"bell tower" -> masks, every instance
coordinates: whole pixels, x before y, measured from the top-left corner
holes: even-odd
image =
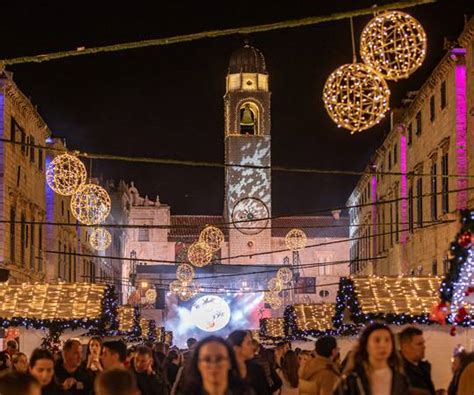
[[[227,222],[232,222],[229,232],[229,256],[255,253],[271,249],[271,229],[269,217],[271,217],[271,168],[270,104],[269,79],[264,58],[260,50],[246,44],[231,55],[226,82],[226,92],[224,97],[225,117],[225,160],[228,165],[225,170],[225,193],[224,216]],[[269,263],[270,254],[249,258],[241,258],[228,262],[249,264],[256,263]],[[256,167],[242,167],[247,165]]]

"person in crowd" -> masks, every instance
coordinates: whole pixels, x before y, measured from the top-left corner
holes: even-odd
[[[14,354],[12,358],[12,370],[22,373],[27,373],[28,371],[28,360],[26,354],[22,353],[23,352],[19,352],[15,354]]]
[[[95,395],[138,395],[139,393],[136,383],[135,377],[131,371],[120,368],[113,368],[99,373],[95,381],[94,386]]]
[[[172,387],[176,379],[179,369],[181,365],[181,355],[173,348],[168,354],[165,360],[164,367],[164,373],[166,376],[167,381],[169,386]]]
[[[281,366],[281,360],[286,352],[289,350],[289,346],[287,342],[280,342],[276,345],[274,354],[275,358],[276,366],[279,367]]]
[[[395,346],[394,336],[389,327],[381,323],[375,323],[365,328],[359,339],[359,343],[351,361],[349,361],[343,376],[336,389],[335,394],[342,395],[407,395],[409,392],[409,384],[407,379],[403,372],[402,363],[399,358],[396,351]]]
[[[101,362],[104,370],[112,369],[117,368],[125,369],[125,363],[127,356],[127,349],[125,343],[116,339],[111,341],[107,341],[103,343],[102,348]]]
[[[186,341],[187,346],[188,350],[192,350],[197,343],[197,339],[190,337],[192,338],[188,338]]]
[[[64,343],[62,351],[63,359],[62,363],[58,363],[55,368],[55,375],[57,380],[68,395],[87,395],[91,392],[93,384],[93,377],[82,365],[82,345],[78,339],[69,339]]]
[[[29,363],[29,372],[39,383],[41,387],[41,395],[62,395],[64,392],[55,381],[54,376],[54,367],[55,363],[54,358],[51,352],[45,349],[38,348],[32,352]]]
[[[133,373],[134,372],[136,379],[138,388],[142,395],[167,395],[167,386],[162,376],[153,370],[153,352],[149,347],[143,346],[137,347],[137,353],[135,357]]]
[[[102,352],[102,339],[98,336],[93,336],[89,341],[87,347],[85,363],[85,368],[95,376],[99,372],[103,370],[103,368],[101,364],[100,359]]]
[[[281,367],[277,371],[281,379],[282,383],[280,395],[298,395],[300,392],[299,388],[298,365],[298,359],[297,354],[293,351],[290,350],[286,352],[281,361]]]
[[[318,339],[315,344],[315,356],[304,360],[301,363],[299,372],[300,382],[300,394],[305,394],[328,395],[332,394],[336,384],[340,376],[340,372],[335,362],[339,352],[335,338],[331,336],[325,336]]]
[[[136,347],[132,346],[127,349],[126,359],[124,363],[125,367],[128,368],[133,368],[134,358],[136,354]]]
[[[259,347],[259,351],[250,362],[254,362],[259,364],[263,369],[265,373],[265,377],[272,393],[276,392],[280,389],[282,385],[282,381],[280,377],[276,371],[276,365],[274,355],[274,350],[270,349],[266,349],[262,347]]]
[[[154,344],[153,353],[154,365],[156,369],[162,369],[164,364],[165,359],[168,352],[168,348],[169,348],[168,344],[167,344],[163,342],[157,342]]]
[[[417,390],[417,394],[422,395],[435,395],[435,388],[431,376],[431,365],[428,361],[424,361],[426,348],[422,330],[415,327],[407,327],[399,333],[399,342],[401,355],[403,359],[404,371],[410,383],[411,390]]]
[[[474,352],[468,353],[464,351],[458,355],[459,361],[459,365],[456,372],[453,375],[453,379],[449,387],[448,395],[470,395],[474,394]]]
[[[253,395],[258,393],[251,392],[242,379],[234,352],[231,346],[224,339],[215,336],[211,336],[202,340],[196,344],[188,362],[184,376],[183,388],[176,394],[183,395]]]
[[[17,371],[4,371],[0,376],[0,395],[41,395],[41,388],[37,380],[33,377],[25,373],[21,373]]]
[[[8,340],[6,346],[5,352],[9,355],[11,361],[12,356],[19,351],[18,343],[14,340]]]
[[[241,376],[248,385],[259,395],[271,395],[272,393],[269,385],[265,377],[265,373],[262,367],[257,363],[249,361],[252,359],[254,352],[251,335],[248,331],[240,330],[231,332],[227,339],[233,348]]]
[[[0,372],[6,370],[8,370],[11,366],[11,362],[9,354],[6,352],[1,352],[0,355]]]

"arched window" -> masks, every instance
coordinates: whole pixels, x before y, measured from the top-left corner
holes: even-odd
[[[259,117],[258,107],[254,103],[246,102],[241,105],[239,114],[239,118],[240,134],[247,135],[256,135],[260,133],[258,133]]]

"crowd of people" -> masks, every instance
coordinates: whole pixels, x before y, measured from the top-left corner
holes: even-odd
[[[337,340],[329,335],[318,339],[312,351],[298,349],[292,350],[290,342],[282,342],[273,347],[263,347],[247,331],[239,330],[232,332],[226,339],[215,336],[207,337],[198,342],[191,337],[187,342],[187,349],[181,350],[160,342],[129,347],[120,340],[103,341],[99,336],[89,340],[83,359],[83,346],[78,339],[70,339],[65,342],[60,353],[53,354],[45,349],[35,349],[29,357],[19,351],[15,341],[8,341],[6,350],[0,354],[0,395],[236,395],[472,395],[474,391],[474,354],[458,349],[452,360],[452,379],[448,389],[436,389],[432,380],[430,363],[425,360],[425,341],[421,329],[408,327],[398,334],[398,343],[390,327],[377,323],[366,327],[360,336],[357,346],[341,360]]]

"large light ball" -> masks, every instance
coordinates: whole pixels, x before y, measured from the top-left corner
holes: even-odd
[[[339,127],[343,127],[349,130],[353,133],[365,130],[380,122],[389,108],[390,91],[387,84],[382,75],[370,67],[362,63],[344,64],[336,70],[328,77],[323,90],[323,99],[327,112],[332,119]]]
[[[89,240],[90,245],[96,250],[99,251],[104,251],[110,246],[112,239],[112,237],[110,233],[107,229],[103,228],[95,228],[90,235]]]
[[[178,294],[178,293],[182,286],[182,282],[179,280],[175,280],[171,282],[169,286],[170,292],[174,294]]]
[[[110,212],[111,206],[111,200],[109,195],[105,189],[100,186],[93,184],[84,184],[72,196],[70,205],[73,216],[80,222],[87,225],[97,225],[105,221]]]
[[[80,159],[73,155],[65,153],[55,157],[48,166],[46,172],[46,180],[50,188],[55,192],[61,195],[68,196],[72,195],[78,188],[86,182],[87,176],[86,168]]]
[[[199,293],[199,286],[196,282],[192,281],[190,282],[183,282],[178,292],[177,293],[178,298],[183,301],[186,301],[192,298]]]
[[[215,295],[207,295],[201,297],[194,302],[191,311],[191,319],[195,326],[204,331],[209,332],[215,332],[225,327],[229,323],[231,316],[230,308],[226,301],[220,297]]]
[[[212,248],[206,243],[202,241],[197,241],[191,245],[188,249],[187,255],[189,262],[193,265],[197,267],[202,267],[208,265],[212,259],[213,255]]]
[[[287,234],[285,238],[285,242],[288,249],[292,251],[298,251],[302,250],[306,247],[307,243],[307,237],[304,231],[300,229],[291,229]]]
[[[386,79],[395,80],[406,78],[420,67],[425,58],[427,50],[427,43],[426,34],[421,24],[409,14],[398,11],[389,11],[376,16],[365,27],[361,35],[360,50],[362,61],[383,75]]]
[[[283,300],[277,293],[273,292],[265,292],[264,297],[264,303],[265,303],[269,304],[272,309],[277,309],[281,307],[283,303]]]
[[[214,252],[218,251],[222,246],[223,241],[224,243],[224,235],[222,231],[218,228],[214,226],[207,226],[200,232],[199,240],[204,242],[208,244]]]
[[[288,283],[292,280],[293,276],[292,270],[286,267],[282,267],[284,268],[280,268],[277,272],[277,279],[279,279],[283,284],[287,284]]]
[[[277,293],[282,291],[283,287],[283,285],[282,281],[277,278],[272,278],[268,281],[267,286],[269,291]]]
[[[187,264],[182,264],[177,267],[176,275],[177,279],[183,282],[187,282],[191,281],[194,277],[195,273],[193,268],[191,265]]]

